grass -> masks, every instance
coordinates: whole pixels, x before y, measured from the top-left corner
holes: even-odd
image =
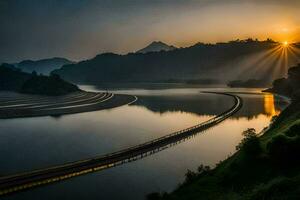
[[[153,194],[148,196],[148,199],[181,200],[201,199],[210,200],[266,200],[270,199],[275,200],[284,199],[289,200],[300,199],[300,143],[300,131],[298,128],[300,124],[300,102],[293,102],[287,109],[282,112],[274,122],[269,130],[262,136],[258,138],[261,150],[254,154],[246,150],[246,146],[251,142],[244,141],[247,145],[242,144],[239,149],[234,155],[218,164],[215,169],[204,171],[196,172],[177,188],[176,190],[169,194]],[[289,130],[293,130],[295,133],[292,137],[287,134]],[[285,137],[282,141],[277,137]],[[270,152],[270,146],[274,149]]]

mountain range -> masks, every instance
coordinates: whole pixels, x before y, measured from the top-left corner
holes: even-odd
[[[261,41],[248,39],[246,40],[239,40],[222,43],[210,44],[198,43],[192,46],[184,48],[179,48],[169,51],[163,51],[143,53],[131,53],[124,55],[120,55],[112,53],[106,53],[100,54],[91,59],[72,64],[65,65],[60,68],[52,72],[71,82],[83,84],[122,83],[129,82],[133,83],[140,82],[166,82],[172,79],[180,80],[195,79],[212,79],[221,81],[225,83],[231,80],[260,79],[265,80],[268,84],[274,79],[283,76],[285,72],[277,72],[285,68],[276,68],[276,63],[279,59],[271,53],[282,44],[269,40]],[[295,64],[299,61],[291,58],[289,65]]]
[[[12,64],[16,67],[21,69],[22,71],[30,73],[34,71],[40,74],[49,75],[51,71],[52,71],[61,67],[64,65],[69,64],[73,64],[74,62],[64,58],[55,57],[53,58],[44,59],[38,60],[25,60],[18,63]]]

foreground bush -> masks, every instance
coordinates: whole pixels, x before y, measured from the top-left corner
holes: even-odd
[[[242,141],[239,143],[240,144],[236,146],[236,150],[242,150],[247,154],[245,155],[252,157],[256,157],[260,152],[261,154],[262,150],[261,146],[260,141],[255,131],[255,129],[251,128],[250,128],[243,132],[244,139],[243,137]]]

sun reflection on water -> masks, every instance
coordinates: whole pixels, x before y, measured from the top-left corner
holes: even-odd
[[[274,96],[273,94],[264,94],[264,111],[267,115],[272,117],[279,114],[281,112],[278,110],[276,110]]]

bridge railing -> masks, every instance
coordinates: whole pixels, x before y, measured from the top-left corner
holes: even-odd
[[[205,126],[208,126],[213,125],[222,121],[230,116],[238,110],[238,109],[241,105],[241,101],[240,97],[235,96],[228,93],[220,93],[222,94],[230,96],[234,98],[235,99],[235,103],[234,104],[231,108],[220,114],[204,122],[198,124],[194,126],[183,129],[179,131],[174,132],[158,138],[152,140],[135,146],[131,147],[118,151],[101,156],[98,158],[104,158],[119,154],[136,149],[140,148],[144,146],[150,145],[155,143],[159,143],[159,142],[167,139],[168,138],[174,137],[178,135],[199,129]],[[98,159],[96,158],[95,158],[93,159]]]

